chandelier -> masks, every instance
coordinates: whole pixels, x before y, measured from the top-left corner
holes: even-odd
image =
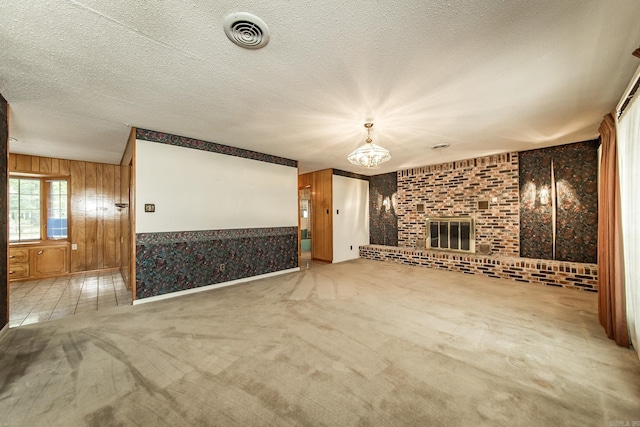
[[[389,151],[382,147],[372,143],[371,135],[370,134],[373,123],[365,123],[364,126],[367,130],[368,135],[365,144],[353,151],[347,158],[352,164],[364,167],[371,168],[376,166],[391,159]]]

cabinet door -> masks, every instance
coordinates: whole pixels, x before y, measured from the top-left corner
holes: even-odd
[[[50,275],[63,274],[68,272],[68,252],[66,247],[44,247],[32,249],[33,268],[32,272],[33,276],[46,276]]]

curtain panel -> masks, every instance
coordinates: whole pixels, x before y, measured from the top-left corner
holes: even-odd
[[[640,103],[637,95],[632,97],[618,120],[616,131],[617,136],[622,228],[622,237],[624,256],[626,308],[627,324],[631,342],[640,357],[640,214]],[[636,79],[640,78],[636,73]]]
[[[616,124],[612,114],[607,114],[600,126],[601,144],[600,201],[598,207],[598,268],[599,302],[598,307],[599,319],[608,337],[614,340],[618,345],[628,347],[629,340],[626,316],[625,279],[622,245],[621,209],[616,137]]]

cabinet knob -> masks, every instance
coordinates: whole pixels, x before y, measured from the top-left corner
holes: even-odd
[[[10,255],[9,258],[10,259],[14,258],[15,256],[14,255]]]
[[[15,273],[15,271],[10,270],[9,273],[10,275]]]
[[[37,253],[37,255],[39,255],[43,254],[44,251],[43,250],[39,250]]]

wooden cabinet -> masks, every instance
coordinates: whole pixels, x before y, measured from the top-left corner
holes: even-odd
[[[29,267],[29,249],[24,248],[10,248],[9,255],[9,276],[10,280],[17,279],[25,278],[29,277],[30,272]]]
[[[69,244],[66,242],[57,242],[54,244],[35,244],[20,246],[10,247],[9,252],[9,276],[10,280],[50,277],[62,275],[69,273]]]

